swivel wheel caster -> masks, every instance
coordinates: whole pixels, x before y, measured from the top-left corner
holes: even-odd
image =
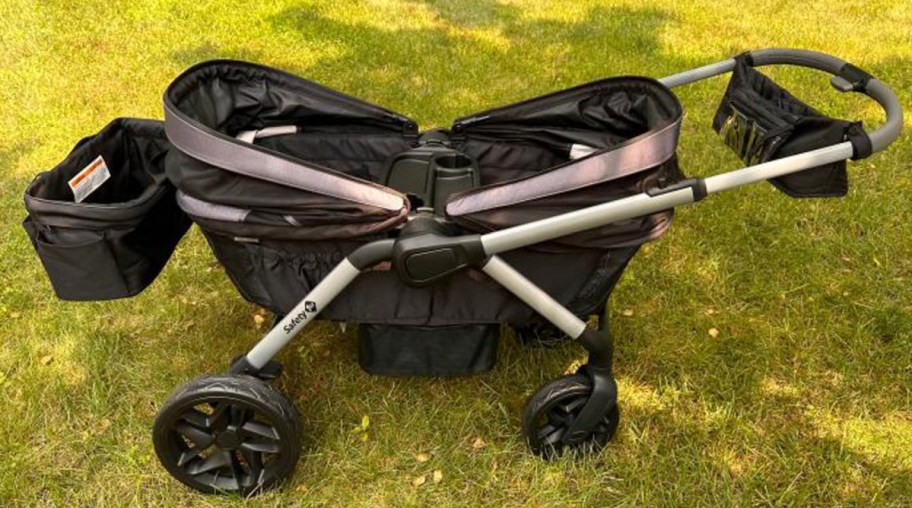
[[[592,382],[589,376],[578,373],[554,380],[544,385],[528,400],[522,415],[522,431],[532,452],[548,460],[558,457],[568,450],[575,454],[584,454],[598,452],[613,438],[619,423],[620,413],[616,402],[583,438],[575,441],[567,442],[566,438],[570,427],[579,415],[592,393]]]

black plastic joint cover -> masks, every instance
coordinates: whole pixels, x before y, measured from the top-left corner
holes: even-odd
[[[600,330],[586,328],[583,333],[578,339],[579,343],[589,352],[589,357],[587,365],[591,368],[603,373],[610,375],[611,373],[613,358],[613,340],[607,328]]]
[[[867,88],[868,82],[874,78],[873,76],[860,68],[847,62],[839,71],[836,75],[844,79],[852,85],[852,90],[858,92],[864,92]]]
[[[646,192],[649,196],[653,197],[683,189],[688,188],[692,189],[693,199],[695,203],[705,198],[708,194],[704,179],[700,178],[689,178],[665,187],[658,187],[647,189]]]
[[[863,128],[861,122],[856,122],[851,125],[846,132],[846,136],[848,140],[852,145],[853,149],[853,153],[852,160],[859,160],[869,157],[873,152],[873,147],[870,138]]]
[[[470,235],[451,237],[433,233],[400,238],[395,244],[393,251],[393,265],[402,281],[413,287],[421,287],[429,285],[454,273],[471,266],[477,266],[487,258],[479,235]]]
[[[735,56],[735,59],[744,61],[748,66],[753,67],[754,65],[753,57],[750,51],[745,52]]]
[[[248,361],[246,356],[244,355],[233,359],[229,372],[232,374],[237,374],[253,376],[265,381],[276,379],[281,373],[283,369],[282,364],[274,360],[271,360],[261,368],[256,368]]]
[[[387,240],[380,240],[361,246],[347,256],[348,261],[357,269],[363,271],[380,262],[391,259],[395,242],[392,238]]]

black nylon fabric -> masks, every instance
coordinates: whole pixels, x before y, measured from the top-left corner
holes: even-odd
[[[430,326],[495,323],[521,324],[543,322],[539,315],[483,273],[472,269],[459,272],[432,286],[420,288],[407,287],[390,268],[389,263],[383,263],[361,275],[320,313],[321,319],[367,323]],[[203,229],[211,248],[244,298],[280,314],[286,314],[349,253],[359,246],[360,242],[273,242],[267,245],[238,242],[229,237],[207,232]],[[524,249],[503,253],[502,258],[557,300],[581,316],[599,312],[637,248],[607,249],[581,249],[573,254],[546,252]]]
[[[846,140],[853,123],[827,117],[801,101],[763,74],[752,67],[744,57],[739,57],[722,101],[714,119],[713,128],[749,166],[836,144]],[[791,197],[842,197],[848,192],[848,180],[845,161],[839,161],[769,180],[774,186]]]
[[[347,179],[381,187],[370,183],[379,174],[386,159],[409,148],[415,129],[411,121],[399,115],[278,70],[244,62],[214,61],[195,65],[177,78],[166,91],[165,102],[168,107],[218,134],[233,138],[241,131],[262,129],[266,127],[296,125],[299,133],[257,141],[252,150],[263,150],[296,160],[305,161]],[[167,178],[184,193],[207,202],[295,217],[300,226],[271,232],[287,239],[353,238],[391,229],[404,221],[407,208],[392,211],[286,186],[237,174],[206,163],[174,149],[167,158]],[[327,224],[335,226],[333,230],[318,227]]]
[[[478,161],[483,187],[466,193],[480,192],[492,186],[507,186],[549,171],[556,171],[571,162],[568,157],[572,144],[582,144],[597,149],[616,149],[636,142],[636,137],[660,130],[679,120],[683,112],[679,102],[666,87],[649,78],[624,77],[608,79],[477,114],[454,123],[453,132],[465,139],[462,149]],[[506,228],[626,197],[660,185],[670,185],[684,178],[673,156],[666,162],[605,183],[596,184],[513,205],[452,217],[454,221],[471,231],[482,233]],[[591,248],[609,248],[640,244],[661,235],[674,213],[670,210],[560,238],[536,248],[556,250],[578,247]]]
[[[249,210],[241,223],[194,217],[233,282],[245,298],[283,315],[290,310],[351,251],[369,241],[396,235],[402,216],[352,203],[234,174],[175,151],[168,158],[168,177],[184,192],[203,201]],[[389,158],[414,146],[418,133],[412,120],[275,70],[238,62],[209,62],[188,70],[169,87],[165,101],[187,116],[225,136],[234,137],[239,131],[294,124],[299,132],[254,140],[257,149],[272,151],[370,182],[381,180]],[[451,145],[478,161],[482,186],[506,184],[569,164],[572,144],[583,144],[599,150],[615,149],[680,120],[682,110],[676,98],[658,82],[645,78],[611,78],[463,118],[448,131]],[[466,270],[427,288],[408,288],[385,264],[361,276],[321,313],[321,318],[383,325],[438,326],[508,322],[518,324],[541,322],[539,315],[479,271]],[[504,259],[560,302],[582,316],[599,311],[639,244],[661,235],[672,217],[670,210],[504,254]],[[635,194],[653,186],[672,184],[683,177],[674,157],[664,163],[610,181],[537,200],[456,219],[459,233],[491,231]]]
[[[200,64],[183,73],[168,89],[165,99],[170,108],[225,136],[234,137],[238,132],[282,125],[297,125],[298,133],[259,139],[251,149],[266,150],[323,167],[363,182],[380,181],[388,160],[414,146],[418,134],[414,122],[399,114],[338,93],[277,70],[241,62],[217,61]],[[478,160],[482,186],[506,184],[569,164],[573,143],[604,150],[616,147],[680,119],[681,105],[664,86],[648,78],[627,77],[603,80],[457,120],[452,127],[452,146]],[[186,195],[208,202],[251,211],[240,224],[194,218],[216,233],[270,240],[344,240],[392,233],[403,222],[407,209],[397,213],[236,174],[195,159],[177,150],[168,155],[168,178]],[[489,212],[454,219],[469,233],[500,229],[634,194],[657,182],[671,184],[683,178],[674,160],[627,178]],[[562,239],[542,249],[605,248],[640,243],[658,236],[671,218],[670,211]]]
[[[170,257],[180,239],[189,227],[191,220],[177,207],[174,188],[164,178],[164,157],[169,148],[161,122],[135,119],[116,119],[97,134],[81,140],[66,159],[50,171],[38,175],[26,190],[25,201],[29,215],[23,224],[59,298],[67,300],[103,300],[128,297],[139,293],[153,281]],[[67,182],[99,156],[103,158],[112,176],[81,203],[76,203]]]

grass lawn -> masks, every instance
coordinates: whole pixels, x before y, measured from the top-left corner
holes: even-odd
[[[417,118],[424,128],[447,125],[454,117],[606,76],[636,74],[660,77],[756,48],[786,46],[823,50],[853,61],[894,87],[906,107],[912,106],[912,6],[902,0],[782,2],[763,0],[716,2],[646,0],[610,2],[377,1],[367,2],[109,0],[102,2],[3,0],[0,4],[0,320],[0,505],[7,506],[410,506],[506,505],[511,506],[829,506],[912,506],[912,176],[912,140],[906,135],[890,151],[851,165],[851,192],[841,200],[791,200],[765,184],[721,194],[679,212],[674,228],[635,259],[610,301],[623,418],[615,441],[597,457],[545,463],[527,453],[519,432],[519,410],[535,388],[583,359],[581,348],[528,349],[505,337],[496,369],[481,377],[451,380],[374,378],[357,368],[355,333],[319,323],[280,355],[287,372],[277,383],[303,412],[306,434],[301,463],[287,486],[252,500],[199,496],[168,477],[154,456],[149,433],[157,408],[176,386],[201,373],[217,373],[264,332],[254,319],[257,309],[240,298],[194,228],[154,285],[135,299],[103,303],[58,302],[19,223],[25,217],[21,193],[34,174],[57,163],[78,140],[118,116],[161,117],[160,95],[171,79],[192,63],[216,57],[240,58],[279,67]],[[727,79],[718,78],[677,91],[687,110],[679,153],[683,170],[702,176],[740,167],[709,126]],[[769,71],[801,98],[834,116],[879,124],[882,115],[872,102],[834,92],[820,74],[791,69]],[[370,419],[366,441],[353,431],[367,414]]]

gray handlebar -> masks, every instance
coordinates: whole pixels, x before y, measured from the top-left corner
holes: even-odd
[[[773,48],[749,52],[754,66],[785,64],[812,68],[832,74],[834,87],[844,92],[856,89],[851,84],[838,76],[848,63],[836,57],[822,53],[807,50],[780,48]],[[886,113],[886,123],[878,129],[868,134],[872,147],[872,152],[882,151],[899,137],[903,124],[902,108],[895,94],[888,86],[876,79],[871,78],[862,92],[872,98],[880,104]],[[737,63],[733,58],[721,62],[690,70],[661,79],[660,82],[671,88],[683,85],[732,71]]]
[[[887,86],[875,78],[871,78],[868,82],[866,87],[862,92],[872,98],[880,104],[886,113],[886,123],[875,131],[868,133],[874,152],[883,150],[899,137],[903,126],[903,117],[902,108],[895,93]],[[822,53],[806,50],[794,49],[775,48],[749,52],[755,66],[783,64],[814,68],[835,75],[839,75],[847,63],[839,58]],[[835,80],[833,85],[842,91],[849,90],[839,86]]]

